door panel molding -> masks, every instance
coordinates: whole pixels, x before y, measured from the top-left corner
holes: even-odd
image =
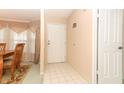
[[[99,70],[98,68],[99,79],[99,83],[118,83],[118,84],[122,83],[122,50],[119,50],[118,47],[121,46],[122,46],[122,15],[123,17],[122,12],[122,10],[116,10],[118,9],[114,10],[115,9],[107,10],[102,9],[104,10],[99,10],[99,34],[98,38],[99,42],[98,43],[98,62]]]

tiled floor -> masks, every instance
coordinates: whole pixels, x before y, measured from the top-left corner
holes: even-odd
[[[71,66],[72,65],[70,65],[67,63],[56,63],[52,64],[48,64],[45,71],[43,82],[45,84],[85,84],[88,82],[82,78],[79,74],[79,73],[74,70]]]

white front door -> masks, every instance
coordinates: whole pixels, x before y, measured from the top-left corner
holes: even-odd
[[[61,62],[65,62],[66,57],[65,59],[66,53],[66,26],[63,24],[56,24],[58,25],[54,24],[49,24],[48,26],[47,24],[48,34],[48,54],[47,59],[48,57],[48,63],[54,63]]]
[[[122,10],[116,10],[112,9],[114,10],[99,10],[99,23],[98,40],[98,83],[106,83],[111,84],[109,83],[117,84],[121,84],[122,82],[122,19]]]

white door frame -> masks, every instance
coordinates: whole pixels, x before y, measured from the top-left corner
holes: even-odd
[[[44,9],[43,9],[40,11],[41,13],[40,17],[41,21],[40,28],[41,26],[40,31],[41,35],[40,40],[41,38],[40,43],[40,48],[41,46],[40,53],[40,71],[41,79],[44,73],[44,62],[45,64],[44,60],[45,52],[44,53],[45,43],[45,30],[44,25],[45,27],[44,18]]]
[[[92,83],[94,84],[98,84],[98,76],[97,78],[98,71],[97,73],[98,69],[98,36],[99,28],[98,30],[99,24],[99,16],[98,11],[100,10],[94,9],[96,10],[92,10],[92,20],[93,28],[92,26],[93,31],[92,36]]]
[[[94,10],[92,10],[92,25],[93,23],[92,27],[93,31],[92,32],[92,82],[93,84],[97,84],[98,83],[97,80],[97,75],[96,77],[97,73],[97,69],[98,55],[98,24],[99,24],[97,20],[98,20],[98,10],[96,9]]]

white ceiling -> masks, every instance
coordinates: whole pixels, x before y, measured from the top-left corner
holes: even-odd
[[[47,17],[58,18],[68,18],[72,12],[74,10],[70,9],[47,9],[46,11],[45,9],[45,14]]]
[[[40,10],[38,9],[0,9],[0,20],[8,20],[9,22],[9,20],[13,21],[11,20],[15,21],[19,21],[28,22],[36,20],[40,20]]]

